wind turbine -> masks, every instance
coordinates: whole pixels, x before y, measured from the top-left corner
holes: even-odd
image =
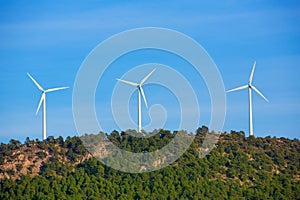
[[[42,103],[43,103],[43,121],[42,119],[43,132],[42,137],[44,141],[46,138],[46,93],[69,88],[70,87],[64,87],[52,88],[44,90],[36,80],[28,73],[27,74],[29,77],[34,83],[41,92],[42,90],[42,94],[39,102],[38,107],[36,111],[36,116],[40,108]]]
[[[254,65],[253,65],[251,74],[249,80],[248,84],[246,85],[241,86],[227,91],[227,93],[231,92],[248,88],[249,104],[249,132],[250,136],[253,136],[253,128],[252,111],[252,89],[262,97],[265,101],[269,102],[267,98],[253,85],[252,84],[253,77],[256,65],[256,61],[254,61]]]
[[[147,101],[145,96],[144,91],[142,87],[143,83],[147,80],[156,69],[155,67],[149,74],[143,78],[139,84],[137,83],[131,82],[126,80],[118,79],[117,80],[130,85],[137,87],[138,91],[138,132],[141,133],[142,129],[142,124],[141,126],[142,121],[141,110],[141,94],[142,94],[146,107],[148,110],[148,106]]]

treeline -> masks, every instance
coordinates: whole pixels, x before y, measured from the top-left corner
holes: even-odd
[[[222,133],[218,142],[212,152],[203,158],[199,158],[199,152],[205,135],[210,134],[205,126],[197,130],[195,139],[190,147],[178,160],[167,167],[156,171],[145,173],[126,173],[109,168],[96,159],[89,156],[80,139],[76,137],[68,138],[64,141],[60,139],[48,138],[46,142],[32,141],[22,144],[12,140],[9,144],[1,144],[0,149],[2,160],[12,156],[19,150],[31,152],[32,148],[42,148],[49,158],[40,168],[40,172],[34,176],[28,173],[15,180],[8,178],[2,179],[0,183],[0,199],[136,199],[300,199],[300,176],[299,167],[300,143],[298,139],[274,138],[269,137],[263,138],[245,137],[243,132]],[[115,131],[109,135],[101,133],[101,138],[108,139],[120,147],[135,152],[154,151],[156,146],[163,146],[171,141],[177,133],[164,130],[160,130],[155,136],[145,139],[133,137],[123,132],[119,133]],[[70,167],[61,174],[59,166],[63,164]],[[57,159],[50,159],[55,154],[53,148],[57,148]],[[6,163],[2,162],[1,169]],[[37,144],[44,146],[37,147]]]

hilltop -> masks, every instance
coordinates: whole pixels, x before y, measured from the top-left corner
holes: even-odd
[[[7,144],[1,144],[0,149],[0,199],[298,199],[300,192],[300,141],[296,139],[269,137],[263,138],[247,137],[241,132],[222,133],[212,152],[203,158],[199,158],[199,154],[203,140],[206,134],[211,134],[206,127],[198,128],[195,139],[190,147],[178,160],[167,167],[152,172],[132,174],[118,171],[105,166],[88,152],[78,137],[58,138],[48,137],[46,141],[31,140],[27,138],[24,144],[13,139]],[[94,136],[108,139],[121,148],[134,152],[153,151],[171,141],[177,133],[164,130],[160,130],[158,134],[148,139],[132,137],[124,132],[120,133],[116,131],[110,134],[100,133]],[[101,156],[105,157],[114,152],[102,152]],[[165,162],[164,159],[157,164]],[[100,148],[97,144],[94,148]]]

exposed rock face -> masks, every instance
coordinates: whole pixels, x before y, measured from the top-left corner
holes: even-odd
[[[66,146],[53,143],[35,142],[30,143],[32,144],[26,144],[14,146],[10,144],[6,145],[2,144],[0,151],[2,159],[0,161],[0,180],[7,178],[15,180],[16,179],[20,179],[22,175],[28,175],[33,177],[41,173],[42,168],[48,163],[54,162],[58,165],[64,165],[68,166],[73,167],[91,157],[91,156],[86,150],[81,152],[83,154],[77,154],[72,153],[74,148],[75,150],[79,146],[75,146],[72,148],[66,147]],[[57,172],[53,171],[54,175]]]

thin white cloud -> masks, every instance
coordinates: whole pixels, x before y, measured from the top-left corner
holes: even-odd
[[[0,29],[1,35],[8,37],[12,34],[22,39],[22,34],[26,35],[26,40],[23,39],[25,44],[31,45],[36,44],[43,44],[55,43],[61,40],[77,40],[85,35],[93,35],[90,33],[98,33],[109,32],[113,33],[130,28],[148,26],[159,26],[183,29],[194,33],[197,29],[204,30],[208,30],[209,35],[214,35],[212,31],[217,30],[215,33],[219,37],[224,38],[220,33],[226,34],[233,33],[237,36],[242,38],[262,36],[279,33],[300,31],[300,27],[292,22],[294,18],[299,18],[299,13],[297,8],[291,9],[248,11],[224,12],[197,12],[197,10],[188,11],[182,10],[179,13],[178,8],[173,10],[163,7],[156,9],[147,8],[140,5],[128,4],[126,5],[91,9],[76,13],[66,14],[61,13],[50,17],[46,15],[39,18],[34,18],[26,21],[20,20],[16,22],[2,21],[0,24]],[[51,36],[60,35],[60,37],[51,38]],[[14,43],[13,39],[10,43]]]

